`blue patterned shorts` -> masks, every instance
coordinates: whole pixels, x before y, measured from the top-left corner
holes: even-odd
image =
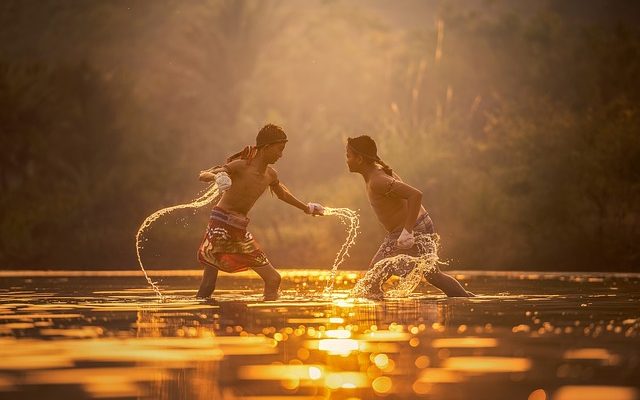
[[[387,234],[378,250],[370,262],[369,270],[380,260],[401,254],[405,254],[410,256],[417,257],[436,250],[431,246],[426,245],[421,241],[417,241],[415,245],[408,249],[400,249],[397,245],[397,240],[401,233],[403,228],[399,228]],[[419,217],[413,229],[414,234],[433,234],[434,230],[433,223],[428,213],[426,213]],[[394,275],[405,276],[411,271],[412,266],[402,263],[398,263],[395,271],[388,271]],[[437,268],[432,272],[438,272]]]

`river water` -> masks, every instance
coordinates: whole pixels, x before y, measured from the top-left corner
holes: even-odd
[[[261,281],[254,273],[221,274],[213,300],[194,300],[201,271],[179,270],[152,273],[166,297],[161,303],[139,272],[45,272],[0,272],[0,399],[307,399],[416,399],[640,400],[640,275],[514,272],[461,272],[452,274],[479,297],[467,299],[448,299],[424,281],[410,297],[375,302],[348,298],[348,293],[363,272],[338,272],[332,298],[322,295],[330,273],[316,270],[283,270],[282,297],[276,302],[261,302]]]

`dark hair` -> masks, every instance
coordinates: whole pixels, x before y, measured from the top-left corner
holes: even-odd
[[[347,139],[348,143],[348,147],[354,152],[358,154],[364,158],[380,165],[385,173],[390,176],[393,176],[393,171],[387,164],[383,162],[377,154],[377,146],[374,140],[370,136],[366,135],[362,135],[357,137]]]
[[[240,151],[228,157],[226,161],[228,163],[235,160],[239,159],[243,160],[247,160],[248,165],[255,157],[257,153],[258,149],[256,146],[247,146]]]
[[[227,163],[237,159],[247,160],[248,165],[255,157],[259,149],[271,144],[287,142],[287,137],[282,128],[273,124],[267,124],[259,131],[256,137],[256,146],[247,146],[242,150],[232,155],[227,158]]]
[[[256,137],[256,147],[260,147],[265,146],[270,144],[286,142],[287,141],[287,137],[283,129],[277,125],[271,124],[267,124],[259,131]]]

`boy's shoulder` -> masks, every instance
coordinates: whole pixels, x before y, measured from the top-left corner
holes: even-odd
[[[276,169],[271,166],[267,166],[266,174],[270,177],[272,182],[274,183],[278,181],[278,174]]]
[[[378,172],[372,174],[369,180],[369,187],[375,192],[386,192],[389,190],[389,186],[398,180],[396,178],[388,175],[381,170]]]
[[[230,172],[238,172],[247,168],[248,166],[246,160],[238,159],[236,159],[225,164],[225,166],[228,170]]]

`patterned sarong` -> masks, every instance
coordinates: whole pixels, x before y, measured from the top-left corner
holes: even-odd
[[[415,243],[411,248],[403,249],[398,247],[397,240],[402,231],[402,227],[388,233],[376,254],[371,261],[369,269],[363,278],[356,283],[352,292],[356,296],[362,296],[373,299],[382,299],[384,295],[382,286],[392,275],[407,277],[419,264],[414,260],[401,260],[385,263],[378,262],[401,255],[418,258],[422,258],[435,253],[438,242],[433,240],[434,232],[433,222],[427,213],[418,218],[413,228]],[[428,280],[440,271],[436,263],[422,271],[422,275]]]
[[[379,261],[386,258],[392,257],[399,254],[404,254],[415,257],[421,257],[436,250],[427,242],[419,240],[419,235],[430,235],[434,234],[433,222],[427,212],[418,218],[413,228],[414,235],[416,236],[416,242],[413,247],[406,249],[400,249],[397,245],[397,241],[401,233],[403,228],[401,227],[387,234],[378,250],[370,262],[369,268],[371,268]],[[404,276],[410,272],[409,266],[402,263],[395,266],[398,270],[391,271],[393,275]],[[435,269],[428,271],[429,274],[440,271],[437,267]]]
[[[212,211],[206,232],[198,252],[198,259],[203,264],[230,273],[244,271],[251,267],[257,267],[270,263],[251,234],[246,228],[250,220],[242,215],[233,213],[216,206]]]

